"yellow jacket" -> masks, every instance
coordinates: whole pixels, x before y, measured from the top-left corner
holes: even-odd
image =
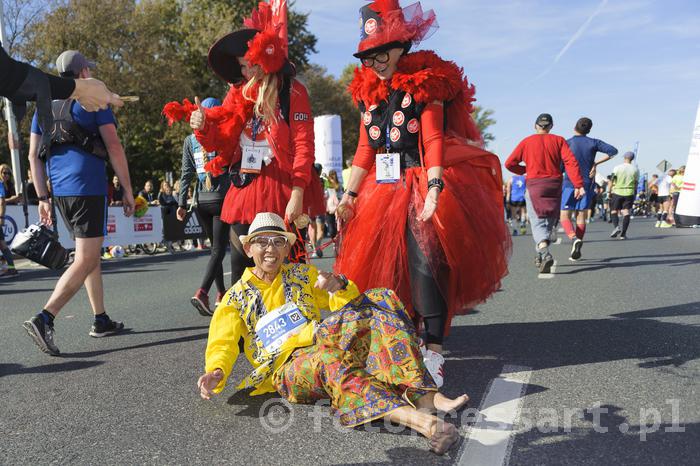
[[[243,339],[244,353],[255,370],[239,384],[237,388],[255,387],[252,396],[274,391],[272,383],[272,375],[288,358],[295,349],[312,345],[316,326],[321,319],[320,309],[338,310],[360,294],[356,285],[350,281],[346,289],[332,294],[314,287],[318,276],[318,271],[314,266],[303,264],[285,264],[270,285],[254,276],[251,268],[246,269],[242,277],[226,294],[217,308],[211,321],[206,352],[205,372],[211,372],[218,368],[223,371],[224,377],[214,391],[218,393],[223,389],[239,353],[239,340]],[[258,321],[264,314],[283,305],[288,302],[293,302],[309,321],[299,334],[291,336],[280,349],[276,356],[272,357],[263,349],[262,344],[255,334],[255,328]]]

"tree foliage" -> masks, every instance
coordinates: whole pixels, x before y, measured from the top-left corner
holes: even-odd
[[[63,50],[76,49],[98,64],[92,75],[106,82],[110,88],[122,95],[137,95],[141,100],[116,111],[119,134],[126,151],[134,184],[139,187],[145,179],[162,177],[166,171],[179,171],[182,142],[190,130],[184,123],[169,128],[161,114],[162,106],[169,101],[211,96],[222,98],[228,89],[227,85],[216,77],[207,66],[207,51],[216,39],[241,27],[243,19],[258,4],[256,0],[111,0],[61,0],[51,4],[40,20],[28,25],[15,54],[50,72],[55,73],[55,59]],[[289,15],[290,56],[301,70],[308,65],[310,54],[315,52],[316,38],[307,30],[307,16],[291,10]],[[9,160],[9,152],[3,143],[0,160]],[[23,124],[23,139],[27,141],[28,117]],[[5,125],[0,125],[5,134]]]
[[[336,79],[327,73],[326,69],[318,65],[309,65],[301,77],[308,89],[310,97],[313,116],[332,114],[339,115],[341,119],[343,141],[342,146],[344,160],[351,159],[354,155],[358,138],[358,128],[360,117],[359,112],[353,103],[343,79]]]
[[[480,106],[475,106],[472,115],[481,133],[484,142],[487,147],[490,142],[495,141],[495,136],[488,129],[495,124],[496,120],[492,118],[494,111],[490,109],[485,109]]]

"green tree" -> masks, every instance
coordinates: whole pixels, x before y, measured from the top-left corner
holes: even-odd
[[[495,136],[487,130],[496,123],[496,120],[492,118],[494,111],[490,109],[485,109],[480,106],[475,106],[472,115],[481,133],[484,142],[487,147],[490,142],[495,141]]]
[[[335,79],[332,75],[329,75],[324,67],[312,64],[308,66],[301,77],[308,89],[310,97],[313,115],[317,116],[329,114],[335,114],[341,116],[343,160],[351,159],[354,155],[358,138],[359,112],[354,105],[345,85],[342,80]]]
[[[163,105],[169,101],[208,96],[224,97],[228,86],[216,77],[207,66],[207,51],[214,41],[225,34],[241,27],[243,19],[257,4],[257,0],[113,0],[60,0],[57,4],[52,3],[46,14],[24,32],[24,40],[18,44],[18,54],[50,72],[55,72],[54,60],[65,49],[77,49],[98,64],[93,76],[106,81],[111,88],[123,95],[139,95],[140,101],[116,111],[120,136],[128,157],[134,184],[139,187],[148,178],[159,179],[167,171],[179,171],[182,142],[190,130],[184,123],[169,128],[161,114]],[[302,65],[308,64],[308,55],[315,52],[316,38],[306,30],[307,16],[293,11],[289,13],[290,55]],[[23,124],[25,141],[28,122],[28,117]],[[6,157],[0,149],[0,161]]]

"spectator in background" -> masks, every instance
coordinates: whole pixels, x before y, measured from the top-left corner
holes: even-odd
[[[337,226],[335,213],[343,194],[343,189],[342,185],[338,179],[337,173],[335,170],[331,170],[328,174],[326,192],[326,223],[329,237],[334,238],[337,234]]]
[[[122,206],[123,204],[124,189],[121,185],[118,176],[115,175],[112,180],[112,185],[111,185],[108,193],[109,201],[109,206]]]
[[[137,194],[147,200],[149,206],[158,206],[158,200],[157,196],[154,191],[153,182],[149,180],[145,182],[144,189]]]
[[[6,205],[16,205],[22,203],[22,195],[17,193],[14,186],[14,180],[12,172],[10,166],[6,164],[0,164],[0,182],[4,185],[5,201]]]
[[[160,187],[160,191],[158,195],[157,201],[161,208],[173,207],[177,207],[178,203],[177,198],[174,196],[172,188],[167,181],[162,181]]]
[[[7,263],[7,269],[0,271],[0,278],[7,278],[16,277],[18,274],[13,261],[13,257],[11,252],[7,246],[4,236],[4,227],[6,203],[6,198],[5,183],[0,183],[0,255],[4,258]]]
[[[31,169],[27,169],[27,180],[25,184],[25,191],[27,198],[27,203],[31,205],[38,205],[38,197],[36,193],[36,189],[32,180]]]
[[[311,258],[322,258],[323,256],[321,245],[324,235],[325,217],[326,207],[324,203],[324,189],[325,191],[324,181],[322,177],[322,164],[315,163],[312,168],[311,177],[306,192],[306,203],[305,207],[311,220],[308,227],[309,240],[310,240],[314,249]]]

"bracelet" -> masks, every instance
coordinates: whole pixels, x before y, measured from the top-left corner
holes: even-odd
[[[358,193],[355,192],[350,190],[346,190],[345,193],[349,196],[353,198],[357,198],[358,197]]]
[[[349,282],[349,281],[346,276],[342,274],[335,275],[335,277],[340,280],[343,284],[343,287],[342,285],[341,290],[346,290],[348,286]]]
[[[445,186],[443,180],[439,178],[434,178],[430,180],[429,180],[427,185],[429,190],[434,187],[438,188],[439,192],[443,191]]]
[[[37,199],[39,201],[48,201],[49,197],[48,195],[43,195],[45,196],[38,196]]]

